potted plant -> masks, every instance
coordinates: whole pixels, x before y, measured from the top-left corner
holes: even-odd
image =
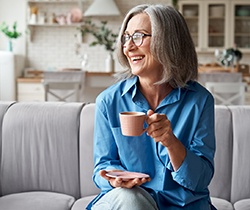
[[[20,37],[22,35],[21,33],[17,31],[17,24],[15,21],[12,27],[12,31],[11,29],[10,31],[8,26],[4,21],[0,26],[0,28],[1,32],[5,34],[8,37],[9,41],[9,51],[12,51],[13,50],[12,45],[12,39],[16,39]]]
[[[174,8],[178,10],[178,0],[172,0],[172,4]]]
[[[221,60],[221,64],[225,66],[231,66],[234,71],[238,71],[239,67],[239,62],[242,58],[242,56],[243,56],[241,51],[240,50],[236,48],[236,46],[232,48],[229,48],[223,51],[223,55]]]
[[[114,64],[113,53],[115,49],[116,41],[118,34],[113,32],[112,30],[107,27],[107,21],[101,21],[101,25],[97,25],[90,20],[85,20],[84,22],[84,26],[83,26],[80,28],[81,34],[83,38],[88,34],[91,34],[94,38],[95,40],[90,43],[89,46],[103,45],[108,52],[109,52],[108,56],[106,60],[106,71],[114,71]]]

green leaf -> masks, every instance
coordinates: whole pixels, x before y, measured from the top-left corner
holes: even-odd
[[[0,28],[1,32],[5,34],[8,38],[13,39],[15,39],[21,36],[22,34],[19,32],[17,32],[17,24],[15,21],[12,27],[13,29],[14,30],[9,30],[9,28],[5,22],[3,22],[0,26]]]
[[[81,33],[82,37],[86,36],[86,34],[91,34],[96,40],[93,42],[89,44],[89,46],[104,45],[105,49],[112,52],[115,50],[115,45],[118,34],[112,32],[112,30],[107,27],[107,21],[101,21],[101,25],[98,26],[95,24],[90,20],[85,20],[84,25],[80,30],[81,30]]]

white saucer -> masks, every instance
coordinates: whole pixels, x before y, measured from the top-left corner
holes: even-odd
[[[138,178],[147,178],[151,177],[147,174],[135,172],[123,171],[119,171],[115,172],[108,172],[106,175],[109,177],[116,178],[118,177],[123,179],[126,180]]]

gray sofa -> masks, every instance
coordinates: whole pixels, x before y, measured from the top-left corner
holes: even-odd
[[[89,202],[99,191],[92,182],[93,160],[93,129],[95,104],[52,102],[0,102],[0,210],[83,210]],[[249,138],[250,134],[249,124],[250,118],[250,106],[216,106],[216,125],[217,149],[215,159],[215,175],[209,187],[211,193],[212,201],[218,210],[225,210],[229,209],[244,210],[250,209],[250,166],[248,162],[250,158],[250,142]]]
[[[0,200],[0,210],[60,210],[79,209],[83,210],[88,203],[99,191],[91,181],[93,165],[92,150],[94,111],[94,104],[86,106],[80,103],[46,102],[42,103],[36,102],[25,103],[19,102],[0,102],[0,131],[1,135],[0,143],[1,147],[0,182],[1,195]],[[78,205],[74,202],[79,199]]]
[[[212,201],[218,210],[229,210],[233,209],[238,210],[250,210],[250,134],[250,106],[216,106],[215,115],[216,146],[215,161],[215,174],[209,186],[212,198]]]

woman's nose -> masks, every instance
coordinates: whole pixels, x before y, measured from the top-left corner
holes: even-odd
[[[128,50],[130,50],[136,48],[136,46],[132,40],[132,38],[130,38],[124,45],[123,47]]]

